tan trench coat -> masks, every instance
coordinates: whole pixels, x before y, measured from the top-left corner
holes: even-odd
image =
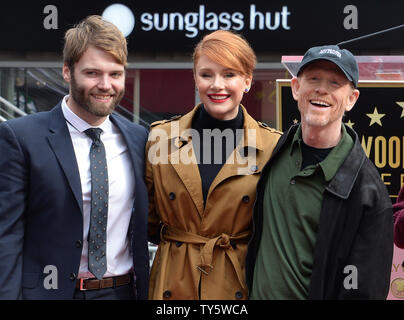
[[[149,235],[160,236],[160,242],[152,267],[150,279],[149,299],[247,299],[247,291],[245,280],[245,258],[249,236],[252,211],[256,193],[256,186],[262,169],[269,158],[280,136],[279,132],[253,119],[243,107],[244,119],[244,138],[229,157],[210,186],[205,207],[203,199],[201,178],[193,149],[192,137],[186,129],[191,128],[192,119],[199,106],[180,118],[153,123],[146,149],[148,160],[146,166],[146,181],[149,193]],[[246,149],[253,151],[246,156],[241,151]]]

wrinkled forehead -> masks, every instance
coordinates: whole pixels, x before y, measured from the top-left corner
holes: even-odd
[[[304,68],[301,72],[301,74],[312,71],[323,71],[341,75],[341,76],[345,78],[349,81],[349,80],[344,73],[337,64],[334,63],[328,60],[322,59],[321,59],[313,61],[306,66]]]

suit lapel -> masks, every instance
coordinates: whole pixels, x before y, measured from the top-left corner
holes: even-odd
[[[83,206],[81,185],[78,166],[69,131],[61,108],[60,102],[54,109],[50,111],[50,120],[48,141],[59,162],[61,167],[64,172],[69,185],[80,208],[81,212],[83,212]]]

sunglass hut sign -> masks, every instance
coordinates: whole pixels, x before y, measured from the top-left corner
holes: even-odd
[[[123,33],[127,37],[136,29],[146,32],[155,31],[163,32],[172,31],[183,31],[186,38],[194,38],[198,36],[199,32],[206,30],[211,31],[219,29],[240,31],[243,30],[267,30],[271,31],[282,30],[292,30],[290,22],[292,13],[288,6],[279,6],[279,10],[268,11],[263,9],[255,4],[250,4],[245,12],[215,12],[210,10],[204,5],[199,5],[197,10],[185,13],[175,12],[146,12],[136,13],[136,17],[132,10],[123,4],[116,3],[109,6],[103,11],[102,16],[107,20],[115,24]],[[46,5],[43,9],[43,27],[47,30],[55,30],[59,29],[58,17],[59,19],[58,7],[54,5]],[[358,29],[358,9],[352,5],[346,5],[343,10],[344,15],[343,22],[344,29]]]
[[[250,30],[277,30],[279,29],[290,30],[289,20],[291,13],[288,6],[282,6],[280,10],[271,12],[261,10],[254,4],[249,5],[249,14],[248,21],[242,12],[221,12],[219,13],[210,11],[203,5],[199,5],[198,11],[189,12],[184,14],[179,12],[162,13],[158,12],[144,12],[139,15],[140,29],[146,32],[153,31],[185,31],[185,36],[189,38],[194,38],[198,35],[200,31],[206,30],[211,31],[219,29],[240,31],[246,28]],[[132,10],[125,5],[116,3],[109,6],[103,11],[102,16],[107,20],[113,23],[127,36],[131,34],[137,24],[135,16]],[[43,9],[44,18],[43,25],[46,30],[58,29],[58,7],[54,5],[46,5]]]
[[[225,12],[217,13],[208,11],[204,5],[199,5],[199,12],[191,12],[183,14],[177,12],[167,13],[151,13],[145,12],[140,15],[141,29],[144,31],[150,31],[154,30],[161,31],[185,30],[185,37],[192,38],[197,36],[200,31],[204,30],[231,29],[237,31],[243,30],[247,27],[251,30],[277,30],[279,29],[290,30],[289,19],[291,13],[286,5],[280,11],[272,12],[263,12],[258,9],[255,4],[250,4],[249,18],[247,23],[243,13],[239,12]]]

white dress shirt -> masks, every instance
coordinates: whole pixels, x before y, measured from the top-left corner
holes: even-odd
[[[134,173],[128,149],[123,137],[118,128],[108,118],[97,127],[102,129],[101,139],[105,147],[107,163],[109,183],[109,198],[107,228],[107,241],[106,248],[107,270],[104,277],[120,275],[126,274],[132,270],[133,266],[133,261],[129,251],[128,231],[134,200]],[[84,132],[87,129],[93,127],[86,122],[71,111],[66,102],[68,96],[64,96],[62,103],[62,110],[67,123],[72,141],[80,175],[83,201],[83,245],[78,278],[93,277],[88,268],[88,233],[90,220],[91,198],[91,179],[89,154],[92,141]]]

